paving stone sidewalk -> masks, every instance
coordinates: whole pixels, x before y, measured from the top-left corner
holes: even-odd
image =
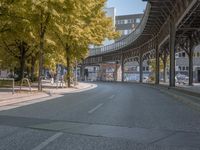
[[[69,93],[81,92],[83,91],[92,89],[96,87],[96,85],[91,83],[78,83],[78,85],[70,87],[71,88],[56,88],[51,86],[50,84],[43,89],[43,92],[38,92],[36,87],[33,87],[31,93],[27,87],[23,87],[21,92],[18,90],[21,88],[17,87],[15,88],[15,92],[16,93],[12,94],[12,89],[6,88],[0,88],[0,111],[3,110],[11,108],[13,108],[16,106],[20,106],[34,103],[43,101],[50,100],[55,98],[60,97],[64,94]]]

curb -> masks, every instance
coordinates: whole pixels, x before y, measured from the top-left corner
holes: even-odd
[[[153,88],[157,90],[158,90],[164,94],[166,94],[175,98],[177,101],[182,102],[182,103],[187,105],[198,111],[200,111],[200,93],[198,93],[186,90],[178,87],[172,88],[169,87],[164,85],[145,84],[135,83],[145,87]]]
[[[61,94],[75,93],[87,91],[93,89],[97,87],[97,85],[95,84],[89,84],[89,85],[84,87],[84,88],[81,89],[80,87],[80,89],[75,87],[74,90],[70,91],[60,91],[60,92],[55,90],[57,90],[58,89],[54,89],[53,91],[48,90],[44,90],[43,92],[51,96],[55,94],[59,94],[63,95]]]

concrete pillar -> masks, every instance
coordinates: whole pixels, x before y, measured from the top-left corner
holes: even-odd
[[[188,55],[189,61],[189,86],[192,86],[193,84],[193,60],[194,46],[192,39],[190,39],[190,43],[189,56]]]
[[[140,70],[140,83],[144,82],[143,81],[143,56],[142,55],[144,54],[140,53],[140,58],[139,62]]]
[[[104,64],[100,64],[99,75],[100,82],[101,81],[106,81],[106,70],[105,66],[107,65]]]
[[[171,16],[170,19],[170,30],[169,28],[170,34],[169,46],[170,50],[170,85],[168,86],[172,87],[175,87],[175,42],[176,30],[174,18]]]
[[[160,79],[158,78],[160,78],[159,74],[160,70],[160,64],[159,53],[159,49],[157,45],[156,47],[156,66],[155,79],[155,84],[159,84]]]
[[[118,60],[115,65],[114,77],[114,81],[122,81],[122,68],[121,64],[119,64]]]

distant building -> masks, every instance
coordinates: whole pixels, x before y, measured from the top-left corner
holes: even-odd
[[[107,18],[108,17],[111,17],[113,22],[113,26],[115,26],[116,14],[116,9],[113,7],[109,7],[111,8],[106,8],[104,9],[106,13]]]
[[[98,73],[96,72],[99,72],[100,68],[99,66],[89,66],[85,68],[88,73],[88,80],[97,80],[98,76]],[[109,7],[111,8],[104,8],[105,13],[106,11],[106,16],[111,18],[112,20],[113,27],[115,27],[116,21],[115,22],[116,16],[116,9],[113,7]],[[114,40],[105,39],[102,44],[101,46],[90,46],[90,48],[96,48],[100,47],[98,48],[108,45],[112,44],[116,41]]]
[[[115,20],[116,24],[115,23],[116,30],[120,32],[121,33],[121,37],[117,40],[119,40],[123,38],[127,35],[134,31],[141,21],[143,16],[143,14],[132,14],[130,15],[116,16]],[[188,57],[186,53],[187,52],[178,52],[180,53],[176,53],[176,74],[179,73],[184,74],[188,76],[189,68],[189,64]],[[127,80],[139,80],[139,64],[136,62],[130,62],[125,64],[125,78],[127,78]],[[194,82],[200,82],[200,45],[195,48],[194,53],[193,63],[194,67],[193,70],[194,78]],[[150,66],[146,63],[148,62],[144,61],[143,66],[143,75],[146,76],[150,75],[151,73]]]
[[[186,52],[183,51],[176,54],[176,73],[179,73],[184,74],[188,76],[189,70],[189,60],[187,55]],[[199,45],[194,49],[193,64],[193,78],[195,82],[200,82],[200,45]]]
[[[106,16],[112,18],[113,27],[115,27],[115,23],[116,13],[116,9],[113,7],[109,7],[111,8],[106,8],[104,9],[106,13]],[[102,45],[104,46],[107,45],[111,44],[115,42],[116,41],[112,40],[105,39],[105,40]]]
[[[119,16],[116,16],[116,12],[115,8],[111,7],[112,8],[105,8],[106,13],[108,17],[111,17],[113,21],[113,25],[115,26],[116,31],[119,31],[121,35],[119,39],[118,39],[115,41],[119,40],[132,32],[133,32],[140,23],[142,19],[143,15],[144,14],[135,14]],[[100,74],[102,75],[101,80],[114,80],[114,70],[116,66],[113,64],[107,63],[109,64],[102,64],[99,66],[95,66],[87,67],[86,69],[88,70],[89,74],[88,79],[94,80],[98,78],[99,80],[100,78]],[[103,43],[103,46],[111,44],[115,42],[114,40],[110,40],[106,39]],[[144,70],[147,74],[148,75],[144,74],[144,75],[148,76],[149,71],[147,71],[145,70],[148,70],[148,67],[145,63],[144,66]],[[125,78],[127,75],[127,79],[129,75],[130,77],[131,71],[125,71]],[[137,70],[133,72],[136,73],[139,75],[139,70],[136,66]],[[128,66],[125,68],[131,67],[131,65],[125,64]],[[119,79],[122,77],[117,77],[115,78]],[[109,67],[109,72],[108,70]],[[105,69],[106,68],[108,69]],[[100,73],[97,73],[98,72]]]
[[[116,16],[116,22],[115,24],[116,30],[120,32],[121,33],[121,37],[119,39],[123,38],[124,37],[134,31],[136,28],[140,23],[142,19],[143,15],[144,14],[130,14],[132,15],[128,15]]]

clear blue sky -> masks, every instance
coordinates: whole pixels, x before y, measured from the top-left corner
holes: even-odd
[[[107,7],[115,7],[116,9],[116,15],[125,15],[130,14],[143,13],[146,7],[146,2],[144,2],[141,0],[107,0]]]

